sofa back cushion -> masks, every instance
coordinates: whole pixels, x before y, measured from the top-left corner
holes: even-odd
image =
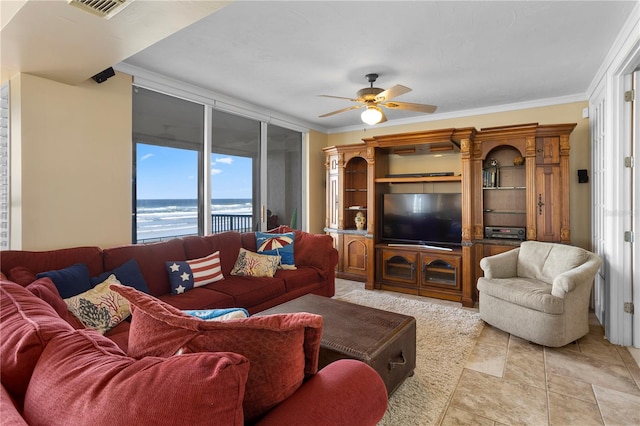
[[[62,269],[77,263],[81,263],[87,265],[91,276],[97,275],[103,272],[102,250],[98,247],[76,247],[46,251],[32,251],[10,250],[2,252],[2,259],[1,266],[2,272],[12,280],[10,271],[14,268],[20,266],[26,271],[32,272],[34,280],[37,273]],[[32,282],[15,281],[22,285],[26,285]]]
[[[71,312],[69,310],[67,305],[60,295],[56,287],[51,279],[47,277],[38,279],[30,284],[25,288],[39,298],[48,303],[55,310],[58,315],[76,329],[81,329],[85,328],[84,324]]]
[[[1,281],[0,286],[0,334],[2,338],[0,344],[0,380],[2,384],[13,398],[18,406],[22,407],[25,393],[36,364],[48,342],[58,333],[74,330],[67,322],[60,318],[53,308],[47,303],[35,296],[31,292],[19,285],[8,281]]]
[[[170,294],[171,290],[169,278],[166,268],[165,261],[173,260],[178,261],[185,261],[186,257],[182,239],[177,238],[162,242],[146,244],[128,245],[105,249],[103,252],[104,264],[104,270],[108,271],[116,269],[131,259],[135,259],[144,278],[151,294],[155,296]]]
[[[228,353],[201,353],[162,358],[150,357],[138,360],[126,356],[113,342],[91,330],[77,330],[60,334],[51,340],[43,352],[35,369],[26,394],[23,416],[28,423],[34,425],[81,425],[104,426],[142,424],[165,425],[187,424],[200,425],[208,424],[243,425],[242,403],[249,367],[248,361],[240,355]]]
[[[177,353],[204,352],[217,352],[221,351],[238,353],[248,358],[251,365],[243,407],[245,420],[253,421],[293,394],[302,383],[306,373],[311,375],[317,372],[322,323],[322,316],[305,313],[275,315],[225,321],[205,321],[183,313],[174,307],[128,287],[116,286],[112,288],[129,299],[133,310],[129,339],[128,354],[137,358],[145,356],[171,356]]]
[[[551,284],[556,276],[575,268],[585,262],[588,257],[588,252],[578,247],[560,244],[532,241],[526,241],[521,244],[518,256],[517,269],[517,275],[520,277],[535,279],[546,283]]]
[[[241,247],[241,234],[234,231],[225,232],[201,237],[199,236],[183,237],[185,252],[188,260],[195,259],[207,256],[219,250],[220,254],[221,269],[224,276],[229,276],[235,264]],[[169,260],[177,260],[175,259],[166,259]]]

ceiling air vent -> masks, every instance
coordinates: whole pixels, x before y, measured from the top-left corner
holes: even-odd
[[[68,4],[75,6],[83,10],[104,18],[109,19],[119,12],[132,2],[134,0],[67,0]]]

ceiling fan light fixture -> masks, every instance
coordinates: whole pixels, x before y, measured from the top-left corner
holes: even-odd
[[[372,125],[379,123],[382,119],[383,114],[379,107],[373,106],[369,106],[362,112],[361,117],[362,121],[367,124]]]

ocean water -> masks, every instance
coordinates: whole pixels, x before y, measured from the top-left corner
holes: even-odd
[[[155,241],[177,236],[198,235],[198,225],[197,220],[198,208],[197,199],[154,199],[152,200],[137,200],[137,208],[136,229],[138,242]],[[212,216],[216,219],[215,224],[218,232],[232,229],[238,225],[234,219],[224,215],[244,215],[249,217],[242,222],[251,229],[252,199],[211,199]]]

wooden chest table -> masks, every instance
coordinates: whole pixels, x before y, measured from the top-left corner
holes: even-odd
[[[301,312],[317,314],[323,316],[323,330],[319,358],[319,369],[336,360],[346,358],[361,360],[376,370],[385,383],[388,395],[392,394],[405,379],[414,373],[416,358],[416,323],[413,317],[363,306],[312,294],[309,294],[255,314],[261,315]]]

